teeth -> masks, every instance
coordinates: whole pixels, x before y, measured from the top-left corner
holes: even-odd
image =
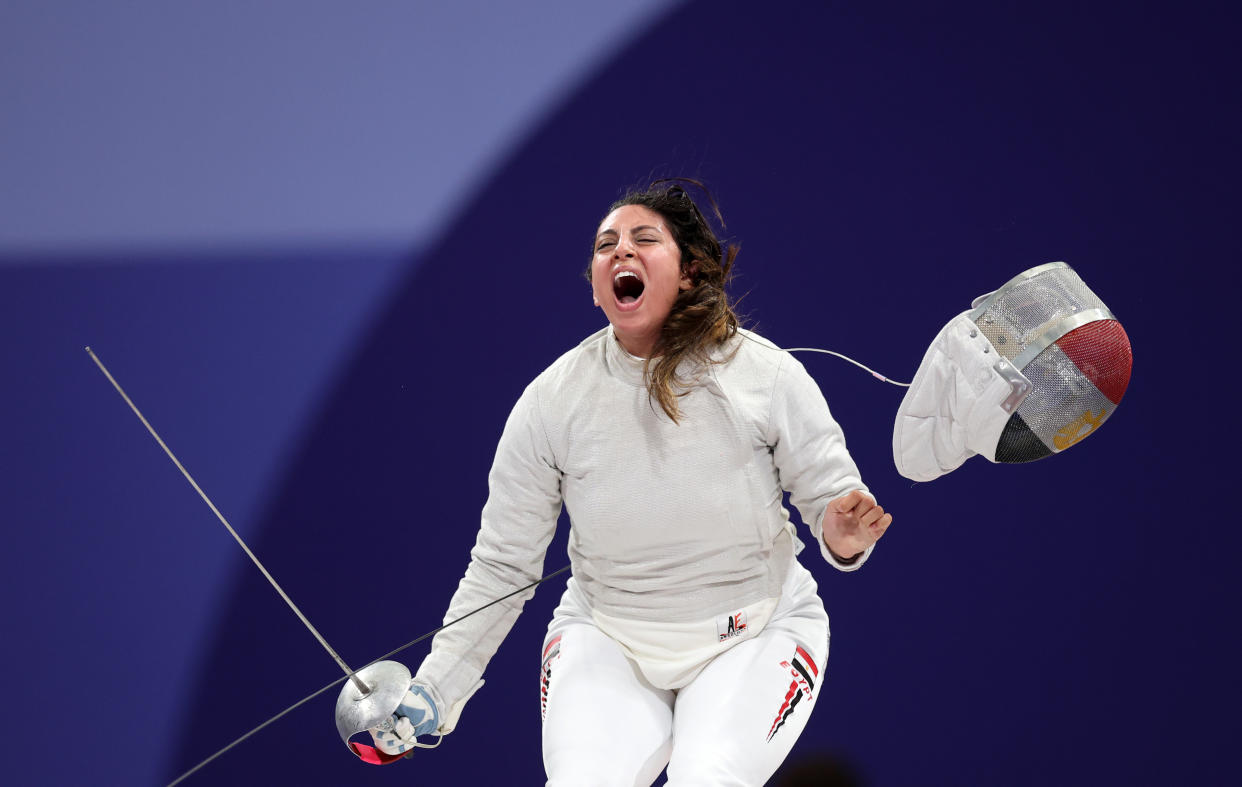
[[[630,277],[639,278],[635,272],[627,270],[623,270],[614,275],[614,284],[620,281],[624,277],[628,276]]]

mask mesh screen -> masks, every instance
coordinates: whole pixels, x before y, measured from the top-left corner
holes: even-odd
[[[1015,412],[1006,424],[999,440],[995,458],[997,463],[1021,463],[1033,461],[1051,455],[1052,451],[1030,429],[1022,418],[1020,413]]]
[[[1012,361],[1032,342],[1066,318],[1086,309],[1106,308],[1101,300],[1087,287],[1073,270],[1067,267],[1058,267],[1043,271],[1000,294],[996,299],[976,321],[981,331],[1005,358]]]
[[[1116,407],[1079,371],[1077,366],[1054,344],[1038,355],[1022,371],[1032,384],[1032,390],[1018,410],[1032,431],[1052,452],[1063,450],[1092,432]]]
[[[1128,385],[1132,366],[1132,352],[1128,337],[1120,323],[1115,320],[1099,320],[1082,326],[1061,337],[1056,343],[1102,394],[1114,404],[1119,403]]]
[[[1020,370],[1032,384],[1032,390],[1004,428],[995,454],[998,462],[1028,462],[1063,450],[1094,432],[1112,414],[1128,386],[1132,364],[1131,346],[1124,330],[1117,320],[1096,320],[1064,333]],[[1059,266],[1047,269],[1001,292],[975,322],[1003,357],[1013,361],[1028,345],[1049,333],[1055,337],[1059,324],[1083,310],[1107,308],[1071,269]]]

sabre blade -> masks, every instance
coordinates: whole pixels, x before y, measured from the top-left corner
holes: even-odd
[[[364,696],[370,693],[370,689],[344,661],[312,624],[263,565],[167,445],[133,401],[91,348],[87,346],[85,350],[100,370],[170,459],[276,591]]]

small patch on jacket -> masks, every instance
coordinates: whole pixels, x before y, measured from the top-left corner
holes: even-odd
[[[744,611],[740,611],[731,615],[724,616],[717,619],[717,627],[719,639],[722,642],[733,637],[744,634],[747,630],[746,615]]]

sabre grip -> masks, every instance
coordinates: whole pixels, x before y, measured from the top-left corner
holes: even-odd
[[[418,737],[436,734],[440,726],[440,715],[438,704],[426,687],[416,682],[412,682],[401,702],[390,717],[369,730],[379,750],[388,755],[401,755],[416,747],[429,747],[437,744],[419,743]]]

